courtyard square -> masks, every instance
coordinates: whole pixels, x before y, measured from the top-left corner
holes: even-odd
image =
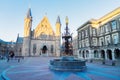
[[[49,62],[52,58],[53,59],[57,57],[25,57],[25,59],[21,60],[19,63],[15,60],[10,60],[9,62],[3,61],[2,60],[0,65],[1,67],[3,63],[5,67],[6,66],[9,66],[6,69],[2,70],[1,76],[6,80],[119,80],[120,78],[120,69],[119,65],[116,66],[104,65],[99,62],[94,62],[92,63],[88,62],[86,63],[87,67],[87,70],[85,71],[80,72],[62,71],[64,72],[60,71],[53,71],[49,69]]]

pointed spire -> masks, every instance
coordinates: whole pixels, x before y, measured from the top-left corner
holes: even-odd
[[[32,18],[31,9],[32,8],[29,8],[27,14],[27,18]]]
[[[19,37],[19,33],[18,32],[16,43],[18,41]]]
[[[56,23],[60,23],[61,25],[60,17],[58,15]]]

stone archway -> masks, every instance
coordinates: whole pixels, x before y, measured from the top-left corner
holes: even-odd
[[[85,51],[83,49],[82,56],[84,59],[85,57]]]
[[[42,54],[46,54],[48,49],[47,50],[47,46],[45,44],[42,49]]]
[[[94,58],[98,58],[99,56],[98,51],[96,50],[94,50]]]
[[[105,51],[103,50],[101,50],[101,58],[105,59]]]
[[[12,58],[15,56],[14,51],[10,51],[9,53],[9,57]]]
[[[106,51],[108,59],[112,60],[112,50],[109,49]]]
[[[90,51],[86,50],[86,58],[90,57],[89,56],[89,52]]]
[[[118,49],[116,49],[114,50],[115,56],[116,59],[120,59],[120,50]]]
[[[81,49],[79,52],[79,56],[81,57]]]

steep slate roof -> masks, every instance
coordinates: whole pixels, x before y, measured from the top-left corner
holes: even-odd
[[[23,41],[23,37],[18,37],[16,43],[21,43],[22,45]]]
[[[61,25],[60,17],[58,15],[56,23],[60,23]]]

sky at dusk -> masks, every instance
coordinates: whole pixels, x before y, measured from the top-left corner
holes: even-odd
[[[38,25],[45,15],[47,16],[50,22],[53,29],[55,30],[55,25],[57,17],[58,16],[60,16],[62,26],[62,32],[64,32],[65,24],[65,17],[68,16],[69,20],[69,27],[72,34],[73,32],[73,36],[77,35],[77,31],[76,31],[79,26],[83,24],[87,21],[91,19],[92,18],[97,19],[101,17],[115,9],[119,7],[120,7],[120,0],[0,0],[0,39],[7,41],[11,41],[12,40],[16,41],[17,36],[18,32],[20,36],[23,37],[24,25],[24,19],[27,13],[29,7],[31,8],[32,14],[33,19],[32,28],[33,29]]]

